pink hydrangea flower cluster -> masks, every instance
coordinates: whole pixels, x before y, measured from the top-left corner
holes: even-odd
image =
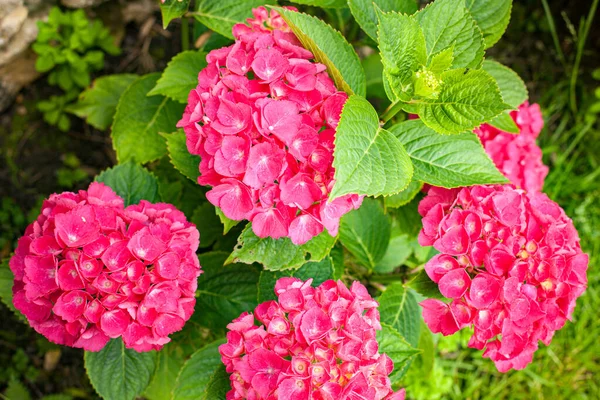
[[[517,135],[504,132],[485,123],[474,131],[481,140],[486,152],[500,171],[517,187],[530,192],[538,192],[542,190],[545,178],[548,173],[548,167],[542,163],[542,151],[536,143],[536,139],[543,128],[543,118],[538,104],[530,105],[527,101],[510,114],[521,132]]]
[[[588,255],[581,251],[578,234],[571,221],[557,204],[541,193],[526,193],[509,185],[474,187],[450,190],[433,187],[419,205],[419,212],[422,216],[423,228],[419,236],[419,243],[424,246],[432,246],[441,253],[432,258],[424,267],[428,275],[437,284],[442,295],[453,300],[448,304],[436,299],[427,299],[421,303],[425,322],[433,332],[449,336],[465,326],[474,326],[474,333],[469,342],[470,348],[485,349],[483,356],[493,360],[498,370],[523,369],[531,360],[540,340],[548,346],[555,331],[562,328],[566,321],[571,319],[576,300],[585,290],[587,282]]]
[[[305,282],[296,278],[280,278],[274,288],[279,301],[267,301],[256,307],[254,314],[246,312],[228,325],[227,342],[220,346],[219,350],[231,381],[232,389],[227,395],[227,399],[331,400],[348,399],[381,400],[404,400],[404,390],[393,393],[388,376],[393,371],[393,362],[387,355],[379,353],[376,331],[381,329],[377,302],[373,300],[363,285],[358,282],[353,283],[350,290],[340,281],[328,280],[316,288],[311,286],[312,279]],[[255,318],[260,322],[260,326],[255,326]]]
[[[201,272],[196,252],[199,244],[199,234],[195,226],[187,221],[183,213],[166,203],[152,204],[143,200],[139,204],[124,208],[124,201],[103,183],[92,183],[87,191],[56,193],[43,202],[41,214],[27,229],[10,261],[10,267],[15,277],[13,289],[15,307],[25,315],[33,328],[54,343],[96,351],[102,349],[111,338],[122,337],[126,347],[141,351],[157,350],[170,341],[168,335],[181,329],[194,311],[197,279]]]
[[[295,244],[303,244],[326,229],[332,236],[337,234],[340,216],[361,205],[362,197],[347,194],[330,203],[326,201],[334,183],[333,154],[335,132],[347,95],[337,90],[322,64],[311,62],[313,54],[302,46],[278,13],[261,7],[253,10],[255,18],[247,20],[249,25],[237,24],[233,29],[236,44],[210,52],[207,56],[208,66],[199,73],[197,87],[190,92],[187,106],[178,127],[184,127],[189,153],[201,156],[199,184],[213,187],[207,194],[207,199],[232,220],[250,220],[255,234],[260,237],[290,237]]]

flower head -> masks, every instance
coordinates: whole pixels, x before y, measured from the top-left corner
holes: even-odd
[[[254,233],[260,237],[290,237],[295,244],[303,244],[326,229],[333,236],[338,232],[340,216],[361,204],[362,196],[347,195],[327,204],[328,196],[334,183],[333,154],[335,132],[347,95],[337,90],[322,64],[312,62],[313,54],[304,48],[278,13],[261,7],[253,10],[254,18],[233,27],[234,45],[209,52],[207,56],[208,66],[198,74],[198,86],[190,92],[186,109],[178,125],[186,131],[188,152],[201,156],[199,184],[213,186],[207,194],[208,201],[221,208],[226,217],[235,220],[251,220]]]
[[[265,302],[257,306],[253,313],[245,313],[228,325],[227,342],[218,348],[230,377],[232,389],[227,395],[227,399],[325,399],[404,400],[404,390],[393,393],[388,375],[393,371],[393,361],[385,354],[380,354],[375,332],[381,328],[377,302],[373,300],[363,285],[355,281],[349,290],[341,281],[328,280],[316,288],[311,286],[312,279],[305,282],[296,278],[281,278],[276,283],[275,290],[278,300]],[[255,319],[259,322],[259,326],[255,325]]]
[[[474,131],[480,139],[486,151],[498,169],[516,186],[530,192],[538,192],[542,190],[545,178],[548,173],[548,167],[542,163],[542,152],[535,142],[543,126],[543,120],[538,104],[529,105],[527,101],[510,114],[519,129],[520,133],[516,135],[502,131],[487,124],[482,125]]]
[[[9,263],[15,277],[13,289],[15,307],[24,314],[33,328],[52,342],[93,351],[101,350],[109,339],[121,337],[127,347],[142,351],[158,349],[170,341],[168,335],[181,329],[194,311],[197,278],[201,273],[196,251],[199,244],[199,234],[195,226],[187,221],[182,213],[169,204],[151,204],[143,199],[139,204],[124,208],[123,199],[102,183],[92,183],[88,189],[74,193],[66,192],[53,195],[43,203],[41,214],[27,229]]]
[[[432,331],[450,335],[466,326],[474,326],[474,332],[468,346],[478,349],[485,349],[483,355],[494,361],[499,371],[504,372],[513,369],[523,369],[531,360],[540,340],[548,346],[555,331],[562,328],[566,321],[571,319],[577,298],[586,290],[588,255],[581,251],[578,235],[571,221],[560,207],[544,194],[532,192],[526,193],[509,185],[481,186],[451,190],[433,187],[419,205],[423,226],[419,236],[420,245],[432,245],[440,252],[425,265],[425,270],[430,278],[438,284],[441,294],[452,300],[448,304],[436,299],[429,299],[422,302],[424,320]]]

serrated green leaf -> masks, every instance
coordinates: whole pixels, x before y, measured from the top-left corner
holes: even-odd
[[[81,93],[77,102],[66,107],[65,111],[72,113],[85,120],[89,124],[100,130],[105,130],[111,125],[114,117],[119,99],[128,86],[139,77],[133,74],[118,74],[100,77],[93,82],[92,86]]]
[[[218,351],[218,347],[225,342],[225,339],[220,339],[207,345],[195,352],[183,366],[178,375],[173,392],[172,400],[211,400],[223,397],[213,397],[217,385],[215,385],[216,381],[222,379],[218,372],[222,367],[221,357]]]
[[[365,97],[366,91],[366,81],[365,74],[359,59],[353,48],[339,32],[321,20],[310,15],[281,8],[274,7],[279,12],[306,49],[312,52],[316,61],[325,65],[337,88],[344,91],[350,95],[355,94]]]
[[[495,80],[497,84],[504,102],[514,108],[516,108],[528,99],[528,91],[522,79],[511,69],[493,60],[485,60],[483,64],[482,69],[489,73]]]
[[[245,23],[247,18],[252,18],[252,9],[269,4],[274,4],[275,0],[242,0],[234,1],[212,0],[196,0],[196,11],[191,13],[198,21],[210,29],[228,38],[233,39],[232,28],[236,23]]]
[[[520,132],[519,128],[508,112],[504,112],[499,115],[487,123],[490,125],[505,132],[516,134]]]
[[[14,276],[8,265],[10,258],[5,258],[0,264],[0,299],[22,322],[27,322],[24,316],[14,307],[13,300],[13,296],[12,289],[14,280]]]
[[[19,380],[14,377],[12,377],[8,383],[8,385],[4,393],[1,397],[8,400],[30,400],[31,396],[29,392],[25,386]]]
[[[383,13],[377,10],[378,22],[378,42],[385,74],[390,88],[395,95],[392,100],[399,99],[403,101],[408,101],[413,97],[414,91],[415,72],[427,63],[427,53],[425,37],[417,20],[410,16],[393,12]]]
[[[476,135],[470,132],[449,136],[440,135],[426,126],[419,120],[412,120],[400,123],[390,128],[390,132],[397,136],[404,145],[413,162],[414,168],[414,179],[428,183],[435,186],[450,188],[483,184],[502,183],[509,182],[497,169],[485,151]]]
[[[397,208],[405,205],[409,203],[421,190],[423,186],[423,182],[416,180],[412,180],[408,186],[405,189],[398,193],[384,198],[384,203],[386,208]]]
[[[134,350],[126,349],[122,339],[112,339],[100,352],[85,352],[84,363],[90,382],[98,394],[105,399],[133,400],[143,392],[149,384],[151,376],[155,368],[156,352],[146,352],[140,353]]]
[[[331,250],[329,254],[330,259],[332,264],[333,273],[332,278],[336,280],[341,279],[344,273],[345,268],[344,259],[344,253],[343,248],[338,242]]]
[[[484,43],[481,31],[473,18],[465,7],[464,0],[436,0],[415,14],[425,36],[429,59],[438,52],[454,44],[454,59],[452,64],[453,68],[477,68],[482,64],[484,53]]]
[[[351,193],[374,196],[395,194],[404,189],[410,182],[412,175],[412,165],[408,156],[401,143],[389,132],[380,127],[377,113],[371,104],[364,98],[354,95],[349,98],[344,106],[336,133],[333,165],[335,169],[335,184],[330,194],[330,200]]]
[[[185,106],[168,98],[160,96],[147,96],[148,92],[155,86],[159,76],[158,72],[140,77],[129,86],[123,93],[118,103],[112,129],[113,147],[116,151],[119,162],[123,162],[131,159],[139,163],[146,163],[157,159],[165,155],[167,150],[165,140],[159,133],[165,133],[172,132],[177,122],[181,117]]]
[[[216,369],[210,379],[207,386],[206,393],[206,400],[219,399],[225,399],[227,394],[231,389],[231,384],[230,377],[226,370],[225,366],[221,363]]]
[[[178,18],[182,16],[188,11],[190,0],[164,0],[164,2],[161,2],[160,6],[163,22],[163,28],[166,29],[169,23],[174,19]]]
[[[391,238],[385,253],[381,260],[378,262],[374,268],[374,272],[381,274],[391,273],[393,271],[398,267],[404,264],[404,263],[412,253],[413,250],[410,243],[411,240],[407,234],[400,234]]]
[[[139,201],[143,199],[153,203],[159,201],[158,190],[158,182],[155,176],[143,167],[132,162],[128,162],[108,169],[99,174],[94,180],[104,183],[112,188],[117,194],[123,198],[126,206],[139,203]]]
[[[221,209],[219,207],[215,207],[215,212],[218,217],[223,225],[223,235],[226,235],[230,230],[241,222],[241,221],[232,220],[225,216]]]
[[[172,165],[180,172],[195,183],[200,175],[199,166],[201,159],[199,156],[189,153],[186,143],[186,134],[181,130],[179,130],[175,133],[161,135],[166,138],[168,155]]]
[[[388,216],[384,214],[383,210],[378,201],[370,198],[365,198],[361,207],[357,210],[352,211],[342,217],[339,231],[340,241],[362,265],[372,270],[384,256],[390,240],[391,230],[391,222]]]
[[[511,14],[512,0],[466,0],[466,6],[477,23],[483,34],[485,44],[485,48],[490,48],[502,37],[509,23]]]
[[[440,293],[438,284],[432,281],[426,273],[425,270],[421,270],[413,279],[409,281],[406,285],[414,290],[414,291],[427,298],[433,298],[443,300],[447,299]]]
[[[207,66],[206,57],[206,53],[194,50],[189,50],[178,54],[170,60],[166,68],[154,87],[148,94],[149,96],[158,95],[163,95],[181,103],[187,103],[189,92],[198,85],[198,73]]]
[[[512,108],[504,103],[501,96],[494,78],[485,71],[481,70],[455,69],[443,73],[440,78],[442,82],[440,92],[437,98],[424,99],[417,104],[418,115],[425,124],[440,133],[445,134],[454,134],[470,130],[483,123],[491,120],[503,111]]]
[[[413,0],[348,0],[348,4],[353,15],[360,26],[374,41],[378,41],[377,34],[377,27],[378,21],[374,5],[376,5],[381,11],[386,12],[394,11],[400,13],[413,14],[417,9],[417,3]]]
[[[377,332],[376,336],[379,346],[379,352],[382,354],[386,354],[394,362],[394,368],[390,376],[392,384],[399,381],[405,374],[410,363],[421,351],[412,346],[407,341],[394,327],[386,323],[382,323],[382,329]]]
[[[257,286],[261,270],[255,265],[235,264],[224,265],[229,254],[222,252],[209,252],[201,254],[199,258],[203,273],[198,282],[198,295],[196,309],[200,311],[191,318],[214,331],[220,331],[225,329],[226,325],[236,318],[243,312],[255,308],[257,304]]]
[[[442,73],[449,69],[452,65],[454,58],[454,45],[452,45],[445,49],[440,51],[432,56],[427,66],[427,70],[437,75]]]
[[[206,248],[211,246],[216,241],[223,236],[223,228],[217,215],[215,212],[215,208],[210,202],[205,202],[196,208],[190,221],[195,224],[201,234],[200,241],[200,248]]]
[[[406,340],[410,344],[414,347],[418,346],[420,330],[420,308],[417,302],[415,294],[405,288],[400,282],[395,282],[388,286],[378,299],[381,322],[388,324],[397,330]]]
[[[283,277],[295,277],[304,280],[313,279],[312,286],[317,286],[330,279],[333,279],[333,264],[329,255],[319,262],[310,262],[305,264],[297,270],[271,271],[265,270],[261,271],[258,286],[258,303],[270,300],[278,299],[274,292],[274,287],[277,280]]]
[[[321,261],[329,252],[335,243],[336,238],[331,236],[325,231],[304,244],[299,246],[294,245],[289,238],[273,239],[269,237],[265,238],[260,238],[252,232],[251,224],[247,224],[242,233],[238,239],[238,243],[231,254],[226,260],[226,264],[236,262],[240,262],[250,264],[257,262],[263,265],[266,269],[271,270],[296,269],[308,261]]]
[[[299,4],[319,7],[324,8],[344,8],[346,5],[346,0],[290,0],[291,2]]]

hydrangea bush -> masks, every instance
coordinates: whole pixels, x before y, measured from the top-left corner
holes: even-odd
[[[77,102],[78,115],[98,128],[109,127],[118,165],[101,173],[87,190],[51,195],[23,236],[9,263],[14,290],[0,293],[0,297],[42,335],[55,343],[85,349],[84,363],[93,388],[105,399],[201,399],[396,400],[412,397],[405,372],[433,363],[435,348],[432,334],[450,335],[468,326],[475,330],[468,344],[503,373],[529,365],[540,341],[549,346],[554,333],[572,319],[576,301],[586,290],[588,257],[580,248],[578,234],[565,212],[542,192],[547,169],[536,141],[544,125],[540,108],[529,102],[526,86],[513,70],[485,57],[485,51],[500,39],[510,19],[511,0],[436,0],[419,9],[416,1],[298,0],[298,9],[255,0],[163,0],[160,4],[164,26],[181,17],[184,48],[189,21],[195,19],[198,49],[181,51],[162,72],[144,75],[120,74],[98,78]]]

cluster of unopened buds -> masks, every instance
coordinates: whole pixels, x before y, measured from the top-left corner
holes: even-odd
[[[305,282],[296,278],[280,278],[275,285],[276,301],[267,301],[257,306],[253,313],[245,313],[228,325],[227,342],[219,347],[223,362],[230,375],[232,389],[227,395],[227,399],[335,400],[340,399],[391,400],[404,400],[404,389],[393,393],[388,375],[393,371],[393,361],[385,354],[380,354],[376,334],[381,327],[379,319],[378,306],[361,283],[355,281],[349,290],[341,281],[328,280],[316,288],[311,286],[312,279]],[[255,319],[261,324],[255,326]]]
[[[201,271],[196,253],[199,243],[199,234],[195,226],[187,221],[183,213],[166,203],[152,204],[144,200],[125,209],[123,199],[102,183],[92,183],[88,189],[73,193],[67,192],[53,195],[43,203],[41,214],[27,229],[9,263],[15,278],[13,289],[15,307],[24,314],[33,328],[54,343],[96,351],[102,349],[111,338],[122,337],[126,347],[141,351],[157,350],[170,341],[168,335],[181,329],[194,311],[197,279]]]
[[[542,151],[536,143],[536,139],[543,128],[543,118],[538,104],[531,104],[525,102],[516,110],[511,112],[511,117],[519,129],[519,134],[513,134],[504,132],[488,124],[484,124],[474,130],[482,143],[486,152],[496,166],[516,187],[531,192],[538,192],[542,190],[545,178],[548,173],[548,167],[542,163]]]
[[[210,52],[207,56],[208,66],[199,73],[197,87],[190,92],[185,112],[178,124],[186,133],[188,151],[200,157],[198,184],[213,186],[207,194],[208,201],[221,209],[226,217],[235,220],[250,220],[255,234],[260,237],[290,237],[295,244],[303,244],[326,229],[333,237],[337,234],[340,217],[361,204],[362,196],[348,195],[326,202],[334,183],[333,155],[335,132],[347,95],[337,90],[322,64],[312,62],[313,54],[304,48],[277,12],[261,7],[253,10],[255,18],[248,20],[248,25],[236,24],[233,29],[235,44]]]
[[[542,193],[527,193],[510,185],[480,186],[451,190],[432,187],[419,205],[419,212],[423,218],[423,228],[419,236],[419,244],[433,247],[440,252],[424,266],[428,276],[438,284],[441,295],[452,300],[449,304],[432,298],[421,302],[425,322],[433,332],[450,335],[467,326],[473,326],[474,333],[469,342],[470,348],[485,349],[483,356],[493,360],[498,370],[522,369],[531,362],[539,340],[548,345],[556,331],[571,319],[577,298],[584,292],[587,282],[588,255],[581,251],[578,235],[571,221],[559,206]]]

